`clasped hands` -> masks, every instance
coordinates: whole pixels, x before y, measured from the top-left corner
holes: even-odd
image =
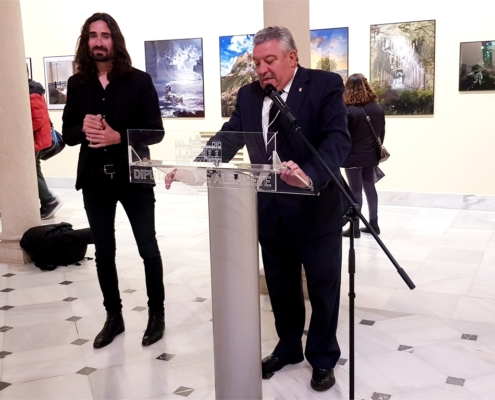
[[[105,119],[100,114],[96,115],[87,114],[84,119],[82,131],[84,132],[89,143],[89,148],[99,148],[121,143],[121,137],[119,133],[109,126]]]
[[[300,169],[298,165],[291,160],[291,161],[281,163],[282,167],[278,169],[278,173],[283,181],[292,186],[303,188],[308,188],[312,187],[312,182],[310,178]],[[177,175],[181,170],[174,169],[166,175],[165,180],[165,185],[166,189],[170,189],[173,181],[182,181]]]

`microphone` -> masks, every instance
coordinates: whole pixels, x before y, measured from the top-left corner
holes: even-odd
[[[265,85],[264,92],[265,96],[269,97],[273,102],[276,107],[282,112],[287,119],[290,124],[295,127],[297,126],[297,119],[296,117],[287,105],[285,101],[281,98],[280,94],[272,84]]]

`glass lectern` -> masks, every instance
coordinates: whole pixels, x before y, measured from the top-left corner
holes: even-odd
[[[216,399],[262,399],[261,380],[261,341],[260,326],[257,192],[282,193],[298,195],[316,195],[312,189],[302,189],[290,186],[279,178],[278,172],[284,168],[278,156],[276,139],[270,132],[265,139],[262,132],[228,132],[233,135],[243,135],[248,143],[259,143],[257,151],[263,151],[263,145],[268,140],[275,140],[271,164],[251,164],[246,158],[228,163],[222,162],[222,142],[211,138],[207,143],[198,132],[173,131],[170,136],[167,131],[164,141],[160,142],[160,132],[149,130],[128,130],[129,173],[131,182],[146,184],[164,184],[164,178],[173,176],[176,182],[196,187],[207,187],[208,197],[213,324]],[[151,158],[148,146],[161,142],[153,148],[153,153],[159,153],[163,159]]]

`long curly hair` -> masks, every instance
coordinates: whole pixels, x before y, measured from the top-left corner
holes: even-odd
[[[377,100],[377,96],[369,84],[366,78],[363,74],[358,73],[350,75],[347,80],[345,86],[344,95],[344,102],[348,105],[363,105]]]
[[[89,28],[92,23],[97,21],[101,21],[105,22],[110,30],[112,38],[114,56],[112,60],[112,67],[108,72],[108,79],[111,81],[130,73],[132,69],[132,64],[130,56],[126,48],[125,40],[117,23],[109,14],[103,13],[96,13],[87,19],[81,29],[81,33],[76,44],[76,49],[75,60],[77,67],[77,75],[82,82],[93,78],[97,76],[97,70],[95,62],[91,55],[88,44],[89,40]]]

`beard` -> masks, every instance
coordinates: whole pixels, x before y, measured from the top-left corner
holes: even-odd
[[[110,53],[106,47],[100,46],[94,46],[91,50],[90,54],[94,61],[99,62],[107,62],[112,60],[113,58],[113,53]],[[100,53],[98,54],[95,53]]]

